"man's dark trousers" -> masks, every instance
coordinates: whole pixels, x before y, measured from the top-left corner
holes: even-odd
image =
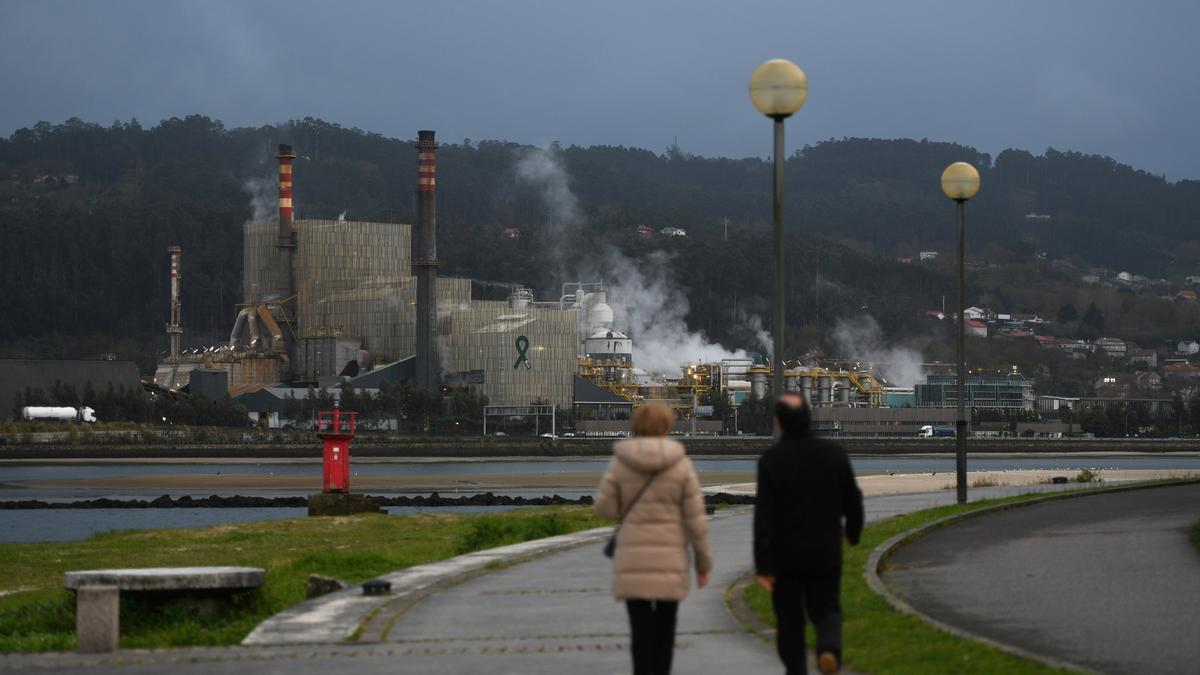
[[[842,649],[842,620],[839,597],[840,593],[840,570],[791,572],[778,575],[775,579],[773,604],[777,619],[777,649],[788,675],[806,674],[805,617],[814,624],[817,634],[817,653],[830,652],[836,655],[840,664]]]

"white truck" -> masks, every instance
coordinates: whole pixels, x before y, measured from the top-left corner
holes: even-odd
[[[956,437],[956,432],[955,427],[945,426],[924,425],[918,432],[918,437],[923,438],[950,437]]]
[[[79,407],[53,406],[28,406],[21,409],[22,419],[32,421],[77,421],[89,423],[97,422],[94,409],[86,406]]]

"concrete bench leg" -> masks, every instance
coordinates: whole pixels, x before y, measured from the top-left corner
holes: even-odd
[[[114,652],[118,649],[119,629],[119,587],[114,585],[78,587],[76,616],[77,630],[77,650],[81,653],[101,653]]]

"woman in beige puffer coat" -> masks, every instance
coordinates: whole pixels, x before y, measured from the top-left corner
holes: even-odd
[[[680,442],[665,438],[674,415],[670,409],[657,404],[639,407],[633,421],[634,438],[616,442],[613,458],[603,478],[594,504],[598,516],[621,519],[615,550],[613,591],[617,600],[626,602],[631,624],[634,674],[666,675],[670,670],[678,603],[686,597],[691,581],[689,557],[695,560],[698,587],[704,587],[713,565],[704,504],[697,475]]]

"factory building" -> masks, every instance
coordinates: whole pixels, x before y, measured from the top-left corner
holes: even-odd
[[[1034,411],[1036,400],[1031,381],[1020,373],[1015,371],[1007,373],[968,373],[966,385],[966,407],[985,410]],[[948,408],[957,406],[957,375],[953,373],[935,373],[928,375],[926,383],[914,385],[915,408]]]
[[[476,373],[475,383],[491,403],[509,405],[529,405],[539,402],[570,409],[574,400],[574,378],[577,366],[579,344],[578,321],[579,309],[573,306],[563,307],[556,303],[534,303],[515,293],[508,301],[482,301],[453,305],[448,308],[448,366],[452,373]]]
[[[633,363],[636,337],[617,329],[604,284],[580,281],[563,284],[557,299],[537,302],[529,289],[515,288],[507,300],[474,300],[471,280],[438,276],[436,212],[436,144],[433,131],[419,131],[415,181],[417,225],[389,223],[294,218],[293,188],[295,151],[284,143],[277,148],[279,205],[277,219],[244,224],[243,294],[227,344],[184,352],[178,348],[182,330],[179,296],[181,250],[171,248],[172,300],[168,329],[172,353],[161,363],[155,380],[171,390],[187,387],[191,370],[225,371],[230,395],[245,395],[269,387],[328,387],[355,382],[381,368],[423,387],[471,386],[496,406],[552,405],[562,409],[583,408],[594,422],[620,426],[633,406],[652,401],[672,405],[681,419],[695,420],[714,391],[724,392],[736,406],[753,393],[765,398],[771,373],[761,357],[729,359],[714,363],[682,363],[678,374],[648,374]],[[785,371],[786,389],[800,392],[817,407],[870,408],[885,405],[883,384],[870,370],[792,366]]]
[[[543,402],[569,409],[574,400],[574,380],[582,347],[581,330],[611,326],[612,311],[593,290],[599,284],[576,284],[555,302],[535,302],[529,289],[517,289],[508,301],[473,301],[470,279],[437,277],[435,193],[436,183],[436,145],[432,131],[420,131],[418,144],[417,227],[406,224],[292,218],[293,150],[289,145],[279,145],[279,212],[277,220],[244,224],[243,297],[227,344],[169,356],[161,362],[156,380],[168,388],[185,388],[190,372],[199,368],[227,371],[230,394],[237,395],[276,385],[325,387],[339,384],[385,364],[406,363],[410,379],[422,386],[458,384],[476,387],[495,404],[522,405]],[[177,299],[180,251],[172,248],[172,312],[168,328],[174,350],[181,332]],[[626,362],[632,350],[625,339]]]
[[[784,390],[792,392],[798,392],[814,407],[835,406],[878,407],[882,405],[886,389],[871,370],[851,370],[813,366],[787,368],[784,372]],[[764,398],[768,395],[770,379],[772,375],[770,367],[760,364],[747,369],[752,392],[759,398]]]
[[[410,262],[411,225],[404,224],[322,220],[296,220],[297,246],[293,263],[297,280],[295,328],[299,339],[298,364],[293,371],[300,382],[331,385],[353,359],[361,370],[416,354],[417,334],[416,315],[417,285]],[[269,302],[274,299],[255,290],[274,276],[274,226],[270,223],[248,223],[245,227],[244,298],[247,306]],[[471,304],[471,283],[467,278],[439,278],[437,285],[437,306],[443,309]],[[233,338],[237,346],[248,347],[250,336],[241,333]]]

